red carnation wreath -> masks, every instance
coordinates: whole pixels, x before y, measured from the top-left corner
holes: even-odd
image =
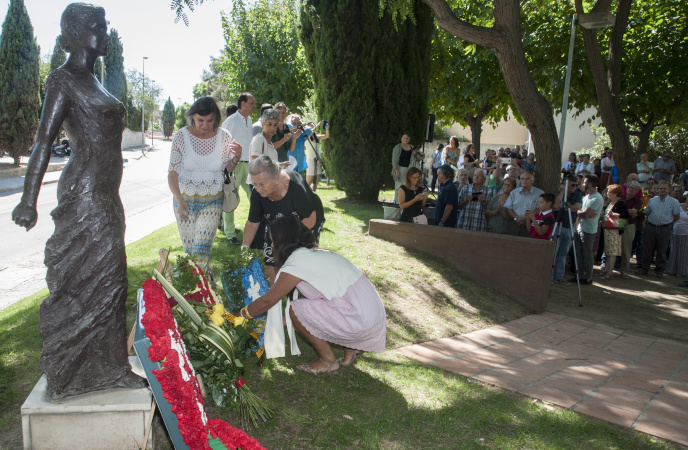
[[[193,450],[209,450],[209,435],[220,440],[227,449],[235,449],[239,448],[243,450],[264,449],[259,443],[244,432],[219,419],[208,421],[204,408],[204,402],[194,370],[188,358],[186,350],[163,287],[156,280],[148,279],[143,283],[145,310],[141,321],[151,342],[148,352],[151,361],[160,362],[161,369],[152,371],[162,388],[164,396],[168,401],[179,422],[179,429],[185,443]]]

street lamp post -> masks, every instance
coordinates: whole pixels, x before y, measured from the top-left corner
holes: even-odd
[[[590,29],[595,29],[613,26],[615,22],[615,16],[610,13],[604,12],[602,13],[597,13],[583,14],[579,17],[575,14],[572,15],[572,22],[569,49],[562,107],[562,112],[561,123],[559,133],[559,138],[560,150],[563,154],[564,148],[564,143],[566,122],[568,109],[568,103],[574,46],[575,40],[576,25],[580,25],[585,28]]]
[[[154,114],[154,110],[152,113],[151,123],[150,121],[151,137],[151,147],[154,148],[154,138],[153,134],[154,130],[152,124],[152,119]],[[153,89],[153,86],[155,82],[155,80],[151,80],[151,89]]]
[[[145,148],[145,124],[144,120],[145,104],[145,60],[149,58],[144,56],[142,62],[142,113],[141,120],[142,142],[142,153]]]

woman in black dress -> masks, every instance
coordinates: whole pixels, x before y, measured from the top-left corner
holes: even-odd
[[[47,377],[50,396],[57,398],[116,387],[143,387],[146,383],[131,372],[126,348],[125,305],[127,294],[127,269],[124,238],[125,225],[123,208],[119,195],[123,166],[121,147],[122,132],[125,126],[125,107],[105,90],[93,74],[96,58],[106,54],[109,39],[104,8],[93,5],[74,3],[67,6],[61,18],[60,46],[70,55],[65,64],[53,71],[46,80],[46,95],[34,150],[29,161],[22,198],[12,215],[14,222],[30,230],[37,222],[36,204],[42,180],[50,158],[51,147],[62,125],[68,134],[73,153],[60,178],[57,191],[58,205],[51,213],[55,224],[55,232],[47,243],[45,253],[46,279],[51,295],[41,304],[39,330],[44,337],[41,367]]]
[[[422,187],[422,171],[412,166],[407,172],[404,178],[404,184],[399,188],[398,195],[399,205],[402,211],[400,222],[413,222],[413,218],[419,216],[423,216],[423,209],[427,200],[429,192]]]
[[[301,220],[313,233],[317,241],[324,222],[323,208],[319,198],[306,183],[300,173],[293,171],[287,171],[280,169],[278,163],[266,156],[260,156],[249,163],[248,170],[251,176],[254,189],[251,194],[249,215],[243,234],[242,250],[249,247],[259,231],[264,236],[258,236],[258,240],[263,239],[262,251],[264,252],[266,271],[272,286],[276,273],[271,239],[268,231],[270,224],[279,217],[291,215]],[[261,222],[267,226],[261,226]]]

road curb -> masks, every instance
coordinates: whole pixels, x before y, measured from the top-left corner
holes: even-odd
[[[13,187],[1,188],[0,189],[0,193],[17,190],[22,190],[23,188],[23,184],[21,185]],[[45,181],[40,185],[46,185],[56,183],[60,180],[48,180],[50,181]]]

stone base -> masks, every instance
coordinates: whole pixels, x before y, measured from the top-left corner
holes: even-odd
[[[153,399],[150,388],[132,389],[116,389],[77,396],[59,400],[52,400],[47,393],[47,380],[44,374],[38,382],[21,408],[24,449],[48,449],[52,450],[81,448],[105,450],[136,449],[143,443],[146,424],[149,417]],[[144,374],[137,357],[129,357],[134,373]],[[152,448],[152,432],[146,447]]]

